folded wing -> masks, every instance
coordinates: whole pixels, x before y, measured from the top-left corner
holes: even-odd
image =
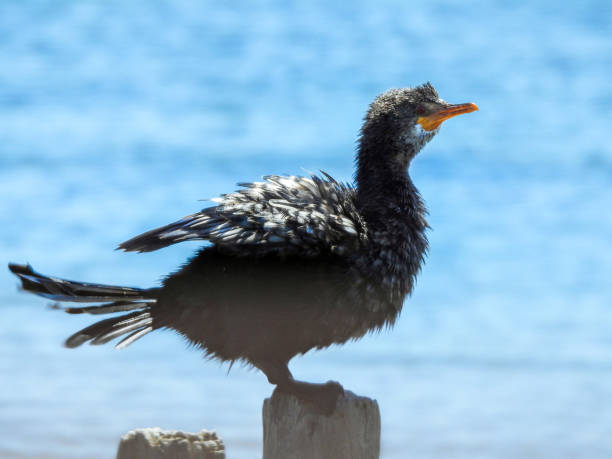
[[[149,252],[186,240],[205,240],[227,251],[242,255],[262,255],[273,253],[284,255],[317,256],[325,253],[343,255],[354,252],[366,236],[366,230],[355,205],[355,190],[348,185],[336,181],[324,172],[324,177],[268,176],[261,182],[239,184],[242,189],[213,200],[218,203],[163,227],[149,231],[121,244],[118,248],[127,251]]]

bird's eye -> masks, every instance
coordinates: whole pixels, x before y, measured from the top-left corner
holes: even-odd
[[[416,114],[420,116],[425,115],[426,111],[426,109],[424,105],[419,104],[416,108]]]

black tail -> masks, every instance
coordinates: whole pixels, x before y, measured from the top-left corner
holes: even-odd
[[[9,264],[9,268],[21,281],[23,290],[57,301],[63,301],[87,303],[102,303],[89,306],[63,308],[66,312],[74,314],[84,313],[101,314],[130,311],[129,313],[97,322],[69,337],[64,344],[68,347],[73,348],[89,341],[93,344],[102,344],[120,336],[127,334],[115,347],[119,349],[128,345],[153,330],[153,320],[150,313],[151,307],[156,301],[155,293],[157,289],[143,289],[78,282],[44,276],[34,271],[30,265]]]

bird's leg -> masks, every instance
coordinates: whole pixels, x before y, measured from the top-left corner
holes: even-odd
[[[337,399],[344,391],[341,385],[334,381],[329,381],[324,384],[316,384],[295,380],[288,368],[287,363],[281,362],[258,362],[255,366],[261,370],[267,377],[270,383],[276,385],[278,390],[291,394],[303,401],[310,403],[319,411],[323,414],[328,415],[332,414],[335,408]]]

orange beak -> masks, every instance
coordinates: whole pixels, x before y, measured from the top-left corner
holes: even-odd
[[[478,107],[473,103],[461,104],[451,105],[444,108],[427,116],[419,117],[417,121],[425,131],[431,131],[438,128],[442,122],[452,117],[463,114],[472,112],[478,110]]]

